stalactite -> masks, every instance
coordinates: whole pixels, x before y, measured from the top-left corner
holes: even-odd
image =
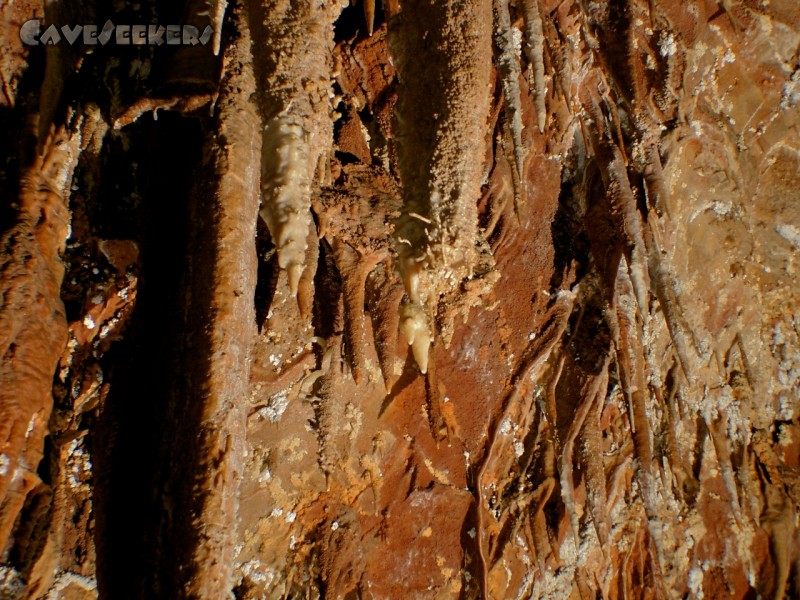
[[[433,336],[434,319],[441,295],[452,295],[464,281],[473,277],[479,261],[477,215],[477,201],[480,196],[480,178],[485,151],[484,130],[488,119],[491,58],[491,0],[465,4],[448,0],[434,5],[416,2],[404,3],[402,12],[390,22],[389,35],[390,47],[399,78],[398,102],[395,114],[399,171],[403,186],[404,206],[395,233],[400,271],[409,300],[402,308],[401,325],[412,340],[416,358],[424,362],[428,353],[423,347]]]
[[[507,118],[514,149],[514,162],[519,180],[523,181],[525,177],[524,167],[525,149],[523,142],[523,118],[519,82],[521,76],[518,53],[514,43],[508,0],[494,0],[495,26],[494,38],[498,53],[496,65],[502,79],[504,93]]]
[[[331,244],[336,265],[342,277],[344,300],[344,326],[348,360],[355,379],[360,383],[365,372],[367,346],[364,307],[368,298],[366,290],[369,274],[382,262],[391,263],[390,234],[390,222],[396,215],[400,205],[399,193],[392,181],[383,170],[376,167],[354,167],[346,167],[343,175],[345,183],[358,183],[363,195],[349,196],[335,189],[327,189],[314,201],[314,210],[319,220],[319,234]],[[385,326],[376,327],[379,357],[383,351],[382,365],[385,381],[390,380],[389,369],[393,369],[393,348],[388,340],[397,335],[398,321],[392,317]],[[385,301],[391,294],[388,288],[380,294],[370,294],[370,310],[385,311]],[[400,299],[394,298],[394,309],[398,310]],[[387,329],[393,321],[393,333]]]
[[[576,545],[578,546],[580,530],[577,512],[574,499],[573,459],[574,443],[593,405],[604,398],[608,382],[608,365],[610,359],[607,355],[600,373],[589,382],[581,404],[575,412],[575,416],[564,439],[559,462],[560,468],[561,492],[563,501],[570,519],[570,524]]]
[[[608,499],[602,453],[602,437],[599,425],[600,412],[606,397],[607,382],[605,386],[601,386],[597,401],[591,406],[579,435],[580,447],[580,460],[586,483],[587,489],[588,506],[599,541],[603,548],[607,545],[610,533],[610,526],[608,514]]]
[[[311,222],[311,192],[321,161],[327,161],[332,143],[332,122],[330,100],[332,96],[331,68],[333,43],[333,23],[342,9],[338,2],[326,1],[318,7],[305,3],[294,4],[286,0],[252,0],[249,4],[250,19],[253,25],[253,44],[258,93],[257,98],[263,122],[262,165],[261,181],[262,193],[262,215],[268,226],[278,253],[279,266],[287,272],[290,292],[294,295],[306,265],[307,235]]]
[[[214,31],[212,47],[215,55],[219,54],[221,48],[222,28],[226,10],[228,5],[227,0],[205,0],[207,9],[206,10]]]
[[[547,118],[546,99],[547,92],[545,80],[545,64],[544,59],[545,39],[538,0],[523,0],[523,4],[525,19],[525,52],[529,62],[533,69],[534,96],[537,115],[537,122],[540,133],[544,133]]]
[[[376,349],[386,390],[391,390],[398,376],[395,365],[397,343],[400,324],[400,307],[404,294],[404,290],[401,282],[395,278],[388,261],[383,264],[383,268],[378,268],[373,271],[371,281],[368,281],[369,295]]]
[[[602,102],[597,96],[598,92],[591,90],[593,84],[598,87],[600,82],[594,81],[583,88],[583,104],[590,118],[586,123],[595,158],[599,165],[602,179],[613,208],[621,220],[620,227],[628,248],[628,266],[636,297],[642,315],[646,318],[649,313],[649,304],[648,300],[649,286],[646,249],[643,235],[643,222],[628,176],[626,162],[618,145],[612,140],[610,124],[604,115],[611,112],[600,107]]]
[[[363,7],[367,33],[370,37],[374,31],[374,25],[376,5],[376,0],[363,0]]]
[[[344,300],[344,313],[345,343],[347,344],[353,376],[357,384],[361,383],[365,373],[366,347],[365,316],[364,312],[365,298],[365,289],[367,277],[372,270],[383,258],[381,254],[362,255],[346,243],[334,238],[332,245],[337,267],[342,277]]]

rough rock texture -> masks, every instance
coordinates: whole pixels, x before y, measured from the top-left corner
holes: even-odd
[[[4,39],[0,61],[0,347],[0,598],[787,598],[800,596],[800,286],[800,7],[795,0],[520,0],[359,3],[296,0],[147,2],[112,8],[61,1],[1,3]],[[208,47],[21,47],[19,24],[35,14],[53,23],[182,22],[215,27]]]

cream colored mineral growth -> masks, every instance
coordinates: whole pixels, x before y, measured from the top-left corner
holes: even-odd
[[[800,598],[800,285],[800,5],[794,0],[514,0],[365,2],[258,0],[239,3],[194,0],[181,9],[146,1],[109,16],[116,23],[188,22],[214,31],[206,47],[24,47],[18,26],[36,15],[61,26],[106,19],[68,2],[18,1],[1,6],[4,32],[0,63],[0,350],[0,598],[111,598],[549,599]]]

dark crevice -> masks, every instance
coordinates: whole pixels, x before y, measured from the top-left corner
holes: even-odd
[[[115,368],[110,372],[111,390],[98,423],[98,446],[105,451],[96,455],[96,488],[98,584],[102,596],[118,598],[141,597],[154,562],[164,561],[162,568],[169,569],[173,557],[163,552],[163,543],[185,544],[186,540],[159,540],[158,522],[163,518],[162,496],[166,482],[158,480],[158,474],[168,456],[163,453],[162,436],[178,427],[193,427],[189,419],[177,423],[170,420],[170,387],[175,375],[176,353],[180,341],[184,301],[177,283],[185,279],[189,191],[198,160],[202,138],[197,122],[167,112],[156,122],[146,117],[131,133],[132,151],[115,154],[116,163],[107,167],[105,175],[113,178],[114,168],[124,172],[130,160],[141,160],[146,177],[143,212],[144,222],[139,234],[143,262],[137,303],[126,340],[116,348]],[[101,194],[100,203],[114,203],[116,194]]]

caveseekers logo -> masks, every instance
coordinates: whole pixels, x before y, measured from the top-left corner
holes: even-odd
[[[100,28],[96,25],[64,25],[60,27],[50,25],[42,30],[41,20],[33,19],[25,22],[20,29],[20,39],[24,44],[29,46],[66,44],[73,45],[80,40],[84,45],[91,46],[112,44],[121,46],[136,45],[179,45],[186,46],[207,45],[213,37],[213,29],[209,24],[201,33],[196,27],[189,25],[115,25],[110,19]]]

